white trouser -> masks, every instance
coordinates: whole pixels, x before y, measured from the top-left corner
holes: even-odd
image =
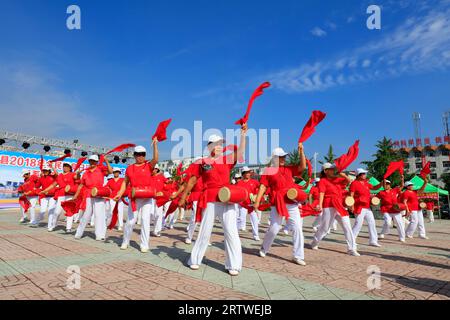
[[[259,237],[259,228],[260,216],[260,212],[258,215],[258,211],[254,211],[250,214],[250,218],[252,229],[252,230],[253,237]]]
[[[392,225],[392,221],[395,221],[397,228],[399,239],[401,241],[405,240],[405,231],[404,220],[401,213],[392,213],[394,214],[387,213],[383,213],[384,220],[383,227],[381,233],[382,234],[387,236],[390,232],[390,228]]]
[[[45,214],[48,209],[48,213],[49,217],[53,215],[55,210],[56,202],[53,197],[45,197],[41,199],[40,204],[40,214],[38,218],[33,222],[31,223],[37,224],[44,219]]]
[[[433,210],[427,210],[427,212],[428,218],[430,223],[434,222],[434,214]]]
[[[110,199],[106,204],[106,209],[107,213],[106,222],[108,226],[111,222],[113,214],[113,211],[117,202],[112,199]],[[118,202],[118,223],[119,227],[123,227],[123,220],[124,204],[121,199]]]
[[[208,203],[206,208],[203,212],[199,233],[192,250],[189,265],[200,265],[208,247],[216,215],[220,220],[223,226],[225,250],[225,268],[228,270],[233,270],[240,271],[242,268],[242,248],[236,223],[237,219],[237,206],[233,204],[215,202],[213,203]]]
[[[288,214],[289,212],[289,217],[287,220],[286,225],[293,233],[293,257],[304,261],[304,239],[302,227],[303,227],[303,221],[300,215],[298,204],[287,204]],[[266,253],[268,253],[274,241],[276,236],[282,227],[282,223],[283,219],[278,213],[275,207],[271,207],[270,220],[271,218],[271,224],[264,238],[262,246],[262,250]]]
[[[426,236],[426,232],[424,222],[423,213],[422,209],[417,211],[412,211],[411,214],[411,221],[406,231],[406,235],[410,237],[412,237],[414,234],[418,226],[419,235],[420,237],[424,237]]]
[[[339,213],[335,208],[324,208],[323,211],[320,227],[314,236],[313,245],[318,245],[319,243],[327,234],[331,224],[334,219],[339,223],[344,232],[347,244],[348,250],[356,251],[357,247],[355,238],[352,231],[350,220],[349,216],[342,217]]]
[[[173,218],[174,213],[171,214],[166,217],[166,214],[171,202],[172,201],[169,201],[162,206],[163,210],[163,228],[168,227]]]
[[[196,213],[198,201],[193,201],[193,205],[192,207],[190,221],[188,226],[187,227],[187,238],[192,241],[194,236],[195,230],[198,224],[196,221]]]
[[[36,205],[38,201],[38,197],[37,196],[33,196],[31,197],[27,197],[29,202],[30,202],[30,206],[28,210],[30,213],[30,222],[31,222],[35,221],[36,217],[35,210]],[[23,208],[21,206],[22,217],[25,218],[27,217],[25,212]]]
[[[95,216],[93,215],[91,216],[90,225],[93,226],[95,225]]]
[[[186,209],[182,208],[177,209],[179,210],[179,219],[181,222],[184,218],[185,214],[185,210]]]
[[[153,218],[152,218],[154,226],[154,234],[160,234],[161,231],[163,226],[163,220],[164,208],[163,206],[159,207],[157,207],[156,202],[157,201],[155,201],[153,213]]]
[[[70,217],[66,217],[66,230],[71,230],[74,222],[78,222],[79,220],[80,214],[78,211],[77,213]]]
[[[370,209],[367,209],[363,208],[360,214],[355,215],[355,222],[353,228],[353,232],[355,239],[357,238],[361,230],[364,220],[365,220],[368,226],[369,234],[369,244],[378,244],[378,236],[376,228],[376,224],[373,213]]]
[[[132,210],[131,205],[129,205],[128,210],[128,220],[125,225],[123,239],[123,244],[128,245],[130,241],[134,226],[137,220],[138,214],[140,213],[142,218],[141,223],[140,239],[141,241],[140,245],[141,249],[149,249],[150,227],[150,219],[153,214],[155,206],[154,199],[136,199],[136,210],[134,213]]]
[[[322,211],[315,219],[312,225],[313,227],[318,228],[320,227],[322,217],[323,213]],[[335,232],[337,229],[337,223],[336,219],[333,219],[332,223],[330,225],[330,229],[329,227],[328,233],[330,233],[332,227]]]
[[[59,218],[60,215],[63,210],[61,203],[64,201],[66,201],[66,196],[61,196],[57,198],[55,208],[51,213],[49,210],[48,223],[48,229],[50,230],[54,229],[57,225]]]
[[[237,226],[239,230],[246,231],[246,227],[248,211],[247,209],[239,205],[238,206],[238,211]]]
[[[104,239],[106,236],[106,204],[104,199],[94,198],[86,198],[86,209],[83,214],[75,235],[76,238],[81,238],[87,225],[93,216],[95,221],[95,233],[96,239]]]

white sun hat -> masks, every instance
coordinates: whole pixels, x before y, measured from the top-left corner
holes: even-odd
[[[410,181],[409,181],[405,183],[405,187],[413,186],[414,184]]]
[[[248,166],[244,166],[242,169],[242,172],[250,172],[251,170]]]
[[[359,167],[356,171],[357,176],[361,175],[362,174],[367,174],[368,172],[367,170],[360,168]]]
[[[136,146],[134,149],[134,153],[145,153],[147,152],[145,147],[141,146]]]
[[[167,172],[164,172],[164,177],[167,179],[171,178],[172,176],[169,172],[165,171]]]
[[[23,169],[22,172],[22,176],[26,174],[30,174],[31,172],[31,170],[27,169]]]
[[[279,147],[280,148],[275,148],[272,153],[272,156],[283,157],[289,154],[287,153],[283,150],[283,149]]]
[[[121,169],[117,167],[114,167],[113,170],[113,172],[121,172]]]
[[[324,163],[322,166],[322,169],[325,170],[335,168],[335,165],[327,162],[328,163]]]
[[[89,156],[88,160],[97,161],[99,161],[99,159],[98,155],[92,155],[90,156]]]
[[[212,135],[208,138],[208,144],[220,142],[218,141],[224,141],[223,137],[214,134]]]

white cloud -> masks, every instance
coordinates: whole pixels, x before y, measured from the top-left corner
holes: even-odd
[[[316,27],[311,30],[311,34],[317,37],[323,37],[327,35],[327,32],[322,29],[318,27]]]
[[[405,74],[420,73],[438,70],[444,70],[450,67],[450,4],[449,0],[443,0],[439,5],[429,9],[418,16],[411,17],[391,32],[385,31],[385,35],[379,40],[375,42],[370,42],[363,46],[350,51],[342,53],[329,59],[312,63],[305,63],[297,67],[291,68],[270,74],[265,77],[273,82],[274,87],[290,92],[305,92],[325,90],[332,87],[360,82],[371,81],[387,77],[397,77]]]

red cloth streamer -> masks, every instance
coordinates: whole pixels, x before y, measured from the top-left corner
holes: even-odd
[[[105,155],[108,155],[115,152],[121,152],[126,149],[137,146],[134,144],[129,143],[127,144],[122,144],[107,152]]]
[[[50,163],[59,162],[57,161],[62,161],[67,158],[72,156],[71,155],[70,153],[68,154],[67,154],[63,156],[49,161]]]
[[[299,206],[300,212],[301,213],[301,217],[304,218],[310,216],[316,216],[320,214],[321,212],[316,210],[311,204],[307,204],[305,205]]]
[[[341,172],[346,169],[349,165],[357,159],[359,152],[359,140],[357,140],[349,149],[347,153],[335,160],[335,165],[338,171]]]
[[[118,221],[118,208],[119,202],[117,201],[115,204],[114,208],[113,208],[111,221],[108,227],[108,230],[112,230],[116,225]],[[127,206],[129,204],[122,199],[120,201],[124,202]]]
[[[167,128],[171,122],[172,120],[173,119],[170,119],[160,122],[155,133],[152,137],[152,139],[157,138],[158,141],[160,142],[166,140],[167,138],[166,132]]]
[[[235,124],[243,126],[242,125],[248,122],[249,115],[253,104],[256,98],[260,96],[264,93],[264,89],[265,89],[271,86],[272,85],[268,82],[265,82],[259,86],[254,92],[251,97],[248,105],[246,113],[243,118],[242,118],[235,122]]]
[[[313,171],[312,169],[312,165],[310,160],[306,158],[306,161],[308,169],[308,176],[311,180]]]
[[[403,175],[404,171],[404,161],[402,160],[400,161],[392,162],[390,163],[384,176],[384,179],[386,179],[391,176],[394,172],[398,170],[400,173],[401,174]]]
[[[179,199],[177,198],[173,200],[172,201],[167,210],[165,217],[166,218],[171,214],[178,208],[178,205]]]
[[[27,197],[24,195],[22,195],[19,199],[19,203],[20,205],[23,209],[26,214],[31,206],[31,204]]]
[[[302,143],[309,139],[310,137],[315,131],[316,126],[326,117],[326,113],[321,112],[321,111],[316,110],[314,111],[313,111],[311,116],[309,120],[306,124],[304,128],[298,141]]]
[[[423,168],[420,173],[420,175],[424,180],[431,172],[431,168],[430,170],[431,163],[429,162],[427,162]]]
[[[61,206],[66,213],[65,214],[66,217],[71,217],[76,214],[79,210],[79,201],[73,200],[67,200],[69,201],[65,201],[61,202]]]
[[[86,161],[87,158],[85,157],[81,157],[83,158],[79,158],[74,168],[73,167],[73,171],[77,171],[80,167],[84,161]]]

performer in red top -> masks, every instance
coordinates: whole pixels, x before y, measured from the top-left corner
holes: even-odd
[[[259,234],[259,219],[258,212],[251,207],[249,211],[249,207],[255,199],[254,198],[258,192],[259,187],[260,183],[256,180],[251,178],[253,172],[245,165],[242,170],[242,178],[236,184],[237,186],[245,188],[248,192],[249,196],[246,202],[238,205],[239,210],[239,214],[237,224],[239,230],[246,231],[246,222],[247,216],[249,213],[251,222],[252,228],[253,237],[255,241],[260,241]]]
[[[347,244],[348,252],[350,255],[357,256],[361,255],[357,251],[357,245],[351,227],[349,215],[343,204],[343,186],[349,184],[351,180],[343,173],[336,174],[336,169],[334,165],[329,163],[325,163],[322,168],[322,170],[319,185],[319,191],[320,195],[319,200],[318,210],[323,212],[323,214],[320,226],[317,232],[315,234],[311,246],[313,250],[319,250],[318,244],[327,234],[333,219],[336,219],[343,229]]]
[[[39,178],[37,183],[37,187],[40,188],[39,196],[40,210],[40,214],[38,218],[31,222],[31,227],[38,227],[39,224],[43,219],[48,209],[48,216],[51,217],[53,216],[56,205],[56,201],[54,198],[54,189],[49,190],[44,193],[43,191],[45,190],[55,182],[56,178],[56,170],[52,169],[48,164],[44,164],[41,172],[41,176]]]
[[[218,216],[222,223],[225,239],[225,267],[232,276],[238,275],[242,267],[242,249],[238,231],[236,227],[237,215],[237,205],[230,203],[221,203],[218,197],[219,190],[223,187],[230,185],[230,172],[237,162],[244,154],[246,143],[247,124],[245,122],[241,127],[241,135],[239,148],[229,155],[224,155],[224,139],[217,135],[210,136],[208,142],[208,148],[210,157],[199,160],[192,167],[192,175],[179,201],[179,207],[184,207],[187,197],[200,177],[203,179],[204,189],[198,203],[198,209],[203,211],[200,229],[198,237],[193,247],[189,264],[192,270],[198,270],[208,246],[214,224],[215,217]]]
[[[259,252],[260,257],[265,257],[282,227],[283,218],[287,219],[287,226],[293,233],[293,261],[302,266],[306,265],[304,258],[304,239],[302,227],[303,223],[299,205],[301,203],[287,199],[286,194],[289,189],[296,188],[300,192],[304,194],[304,201],[307,201],[307,196],[295,182],[293,177],[298,176],[306,169],[306,160],[304,152],[303,143],[298,143],[298,150],[300,161],[299,166],[290,166],[286,165],[286,159],[287,153],[281,148],[277,148],[273,150],[270,166],[266,169],[261,177],[258,194],[254,205],[255,209],[258,209],[266,189],[270,188],[271,211],[270,216],[271,224],[264,238],[262,246]]]
[[[427,207],[426,207],[428,219],[430,223],[433,223],[434,221],[434,205],[433,201],[428,201],[426,204]]]
[[[35,216],[35,207],[38,201],[38,196],[36,191],[39,178],[35,175],[31,175],[31,171],[25,168],[22,172],[24,180],[24,182],[18,189],[18,191],[25,199],[28,204],[28,208],[25,209],[22,205],[21,207],[22,217],[20,220],[20,223],[25,223],[28,221],[35,221],[36,217]],[[30,213],[30,218],[29,220],[26,214],[29,209]]]
[[[390,232],[390,228],[392,224],[392,221],[395,221],[397,228],[399,239],[400,242],[405,242],[405,229],[404,220],[400,211],[398,210],[399,196],[404,185],[404,178],[402,174],[401,179],[401,186],[394,188],[391,187],[391,181],[387,180],[388,179],[383,180],[383,184],[384,190],[378,193],[381,203],[380,204],[380,209],[384,219],[383,227],[380,236],[381,239],[384,239],[386,234],[387,236]]]
[[[75,181],[81,177],[78,174],[72,171],[72,164],[65,162],[63,165],[63,173],[59,174],[55,171],[56,175],[56,180],[48,187],[42,191],[43,194],[47,194],[53,190],[54,190],[54,199],[56,199],[56,207],[52,215],[49,211],[48,227],[48,231],[52,232],[57,225],[60,213],[62,212],[62,208],[61,203],[67,200],[65,189],[68,185],[73,187],[76,185]],[[68,225],[66,229],[67,233],[71,232],[71,223],[74,217],[70,217],[72,218],[70,224],[68,218]]]
[[[106,200],[102,198],[93,198],[91,194],[93,188],[102,188],[104,185],[105,177],[112,173],[112,168],[107,158],[105,156],[106,167],[101,163],[99,163],[99,157],[96,155],[92,155],[88,158],[89,162],[89,166],[83,174],[77,191],[73,199],[77,200],[81,195],[83,200],[81,210],[83,213],[75,235],[75,239],[81,239],[82,236],[87,225],[90,221],[92,215],[94,215],[95,223],[95,235],[97,241],[104,241],[106,237]]]
[[[423,239],[428,239],[425,228],[423,214],[422,210],[419,207],[418,193],[423,193],[428,182],[426,177],[422,186],[418,191],[413,191],[414,184],[410,181],[405,183],[406,190],[402,196],[403,202],[406,207],[406,211],[407,217],[411,217],[411,221],[406,231],[406,236],[412,239],[417,227],[419,232],[419,237]]]
[[[117,168],[113,168],[113,177],[107,181],[106,186],[111,190],[111,194],[108,207],[108,217],[107,222],[110,221],[116,203],[114,199],[119,191],[124,180],[124,178],[120,177],[121,173],[122,173],[121,169],[116,167]],[[122,231],[123,227],[123,217],[124,205],[123,201],[119,200],[118,203],[118,231]]]
[[[361,168],[358,168],[356,172],[356,179],[350,184],[350,194],[355,200],[355,204],[352,209],[355,216],[355,222],[353,228],[353,233],[356,241],[365,219],[368,226],[369,234],[369,246],[381,247],[378,242],[378,234],[377,234],[375,218],[371,209],[371,190],[378,190],[383,185],[380,183],[376,186],[374,186],[368,182],[367,177],[368,171]]]
[[[164,177],[166,180],[164,184],[163,191],[165,195],[169,200],[163,206],[163,229],[173,229],[178,217],[178,209],[171,213],[166,216],[167,211],[169,208],[172,201],[176,198],[178,194],[177,189],[178,191],[178,186],[176,182],[172,179],[172,175],[168,172],[164,172]]]
[[[135,163],[131,165],[126,169],[125,178],[119,191],[114,200],[118,202],[125,192],[128,185],[132,188],[143,189],[154,188],[154,179],[152,176],[152,172],[158,161],[158,141],[155,137],[152,142],[153,150],[153,158],[150,162],[145,160],[147,152],[143,146],[139,146],[135,147],[134,152]],[[139,198],[133,199],[130,194],[130,204],[128,207],[128,220],[125,227],[121,249],[125,251],[128,247],[136,220],[139,212],[141,212],[142,218],[142,222],[140,236],[140,252],[145,253],[149,252],[150,222],[151,216],[154,215],[155,201],[154,197],[150,198]]]

